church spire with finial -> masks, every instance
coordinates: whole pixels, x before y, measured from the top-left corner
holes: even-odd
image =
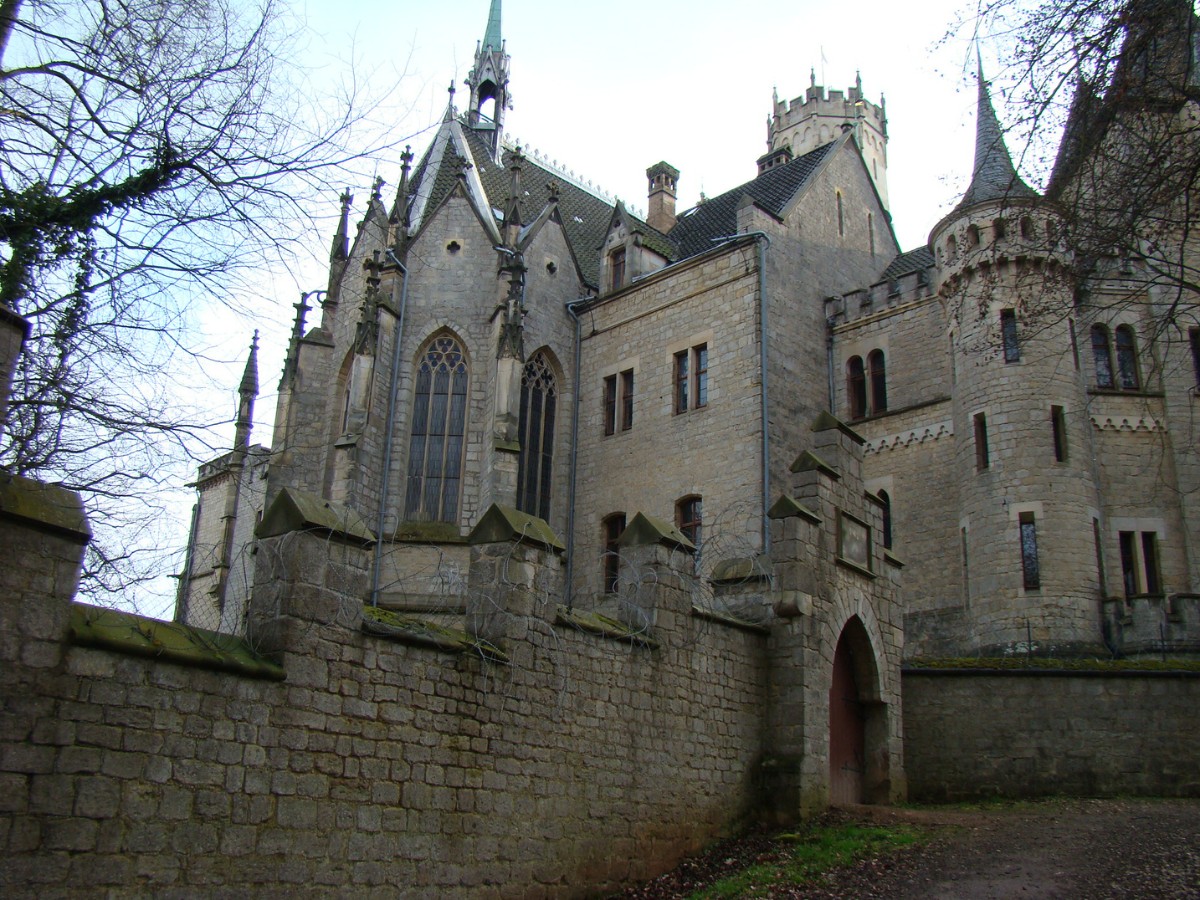
[[[978,92],[975,153],[972,181],[959,204],[960,208],[983,202],[1009,198],[1035,198],[1039,195],[1023,181],[1017,172],[1005,143],[1003,130],[992,103],[980,56],[977,49]]]
[[[471,91],[468,122],[487,141],[495,156],[499,156],[505,111],[512,106],[508,88],[510,63],[501,31],[501,0],[491,0],[489,16],[483,40],[477,45],[474,64],[465,82]]]

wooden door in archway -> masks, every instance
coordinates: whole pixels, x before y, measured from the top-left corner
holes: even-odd
[[[837,805],[863,803],[864,799],[863,783],[866,766],[864,714],[856,679],[853,655],[847,636],[844,631],[836,646],[829,699],[830,741],[830,769],[831,803]]]

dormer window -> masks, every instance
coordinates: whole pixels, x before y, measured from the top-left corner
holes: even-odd
[[[609,254],[610,272],[610,290],[616,290],[623,286],[625,280],[626,264],[626,251],[623,247],[614,250]]]

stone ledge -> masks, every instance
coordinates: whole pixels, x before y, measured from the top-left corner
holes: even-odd
[[[503,663],[509,662],[508,655],[491,643],[471,636],[465,632],[445,627],[429,621],[388,610],[367,606],[362,610],[362,631],[375,636],[393,639],[403,643],[457,653],[473,651],[490,660]]]
[[[95,647],[195,667],[213,669],[256,678],[282,680],[286,677],[284,669],[258,655],[244,639],[229,635],[176,623],[157,620],[129,613],[77,603],[72,603],[69,638],[75,645]]]
[[[653,649],[659,649],[660,643],[643,630],[632,628],[620,622],[599,614],[578,612],[559,605],[556,610],[555,623],[599,636],[627,641]]]
[[[87,544],[91,537],[91,533],[81,499],[78,494],[59,485],[47,484],[18,475],[0,474],[0,518],[7,518],[39,530],[53,532],[79,544]]]

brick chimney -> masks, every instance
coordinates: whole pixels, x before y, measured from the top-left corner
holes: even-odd
[[[648,212],[647,222],[651,227],[663,233],[669,232],[676,222],[676,186],[680,172],[663,160],[645,170],[649,183]]]

